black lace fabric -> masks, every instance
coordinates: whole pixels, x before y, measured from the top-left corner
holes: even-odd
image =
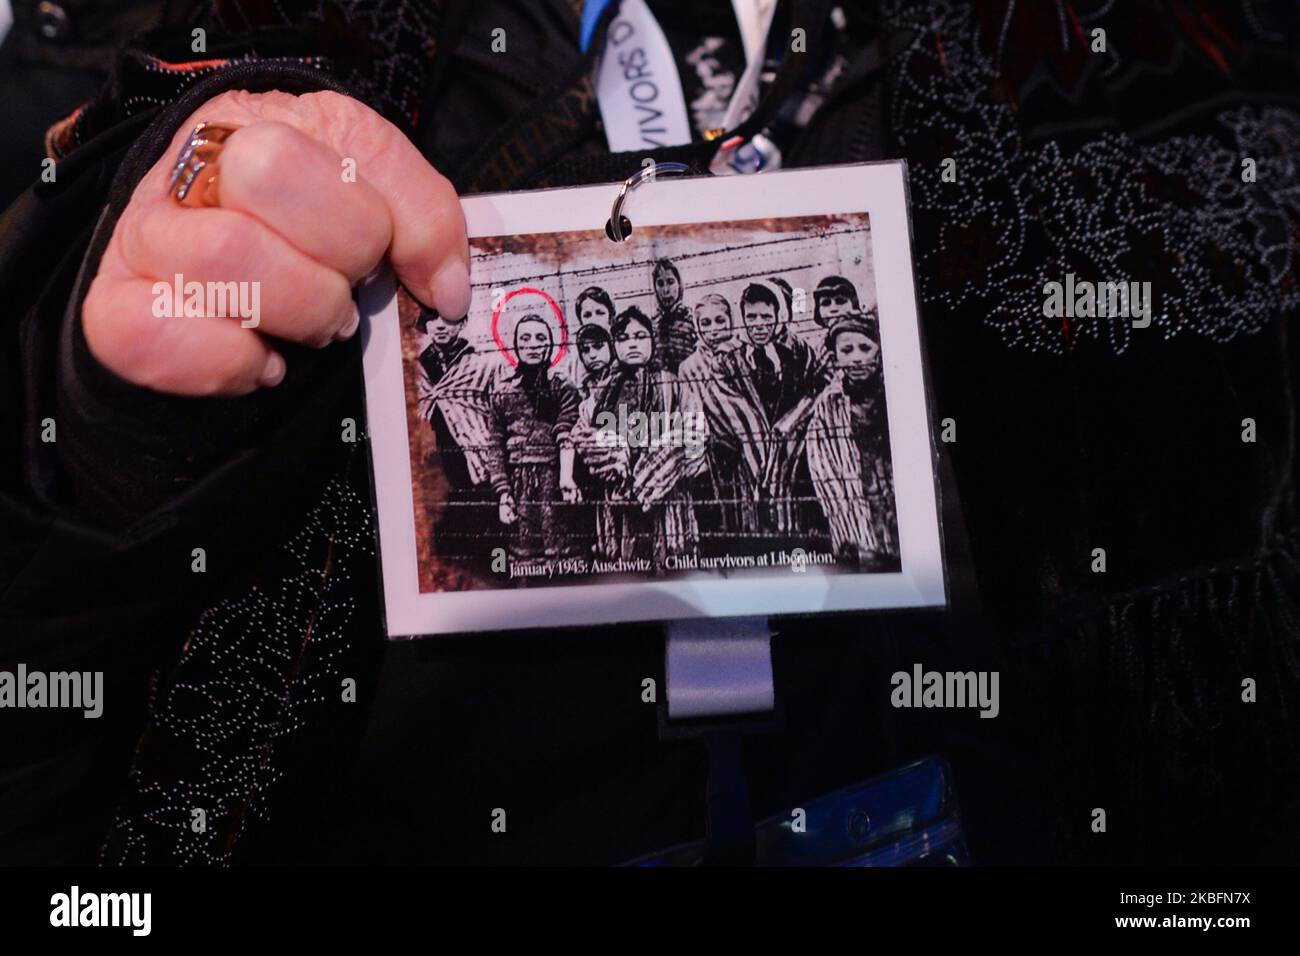
[[[338,479],[331,481],[299,531],[284,545],[267,584],[208,609],[191,632],[175,665],[156,679],[148,729],[140,740],[127,791],[101,852],[101,862],[127,865],[159,863],[217,865],[231,863],[249,833],[266,832],[287,816],[300,823],[314,814],[327,778],[341,770],[373,683],[370,669],[377,649],[374,534],[365,482],[349,483],[365,457],[357,452]],[[315,799],[296,796],[316,789]]]
[[[888,22],[903,46],[895,53],[890,127],[901,150],[918,164],[910,183],[915,214],[935,241],[916,245],[926,301],[941,310],[978,311],[1009,347],[1058,353],[1092,339],[1122,353],[1136,333],[1128,323],[1096,321],[1065,322],[1043,316],[1044,284],[1073,274],[1155,284],[1154,326],[1162,339],[1195,333],[1222,342],[1259,330],[1300,303],[1295,271],[1295,223],[1300,217],[1300,125],[1291,96],[1230,88],[1226,71],[1215,89],[1216,60],[1205,61],[1194,36],[1179,33],[1181,20],[1154,3],[1102,3],[1038,4],[999,1],[896,3]],[[1264,45],[1278,35],[1257,25],[1264,13],[1251,2],[1240,4],[1222,53],[1266,61],[1255,68],[1285,74],[1285,55]],[[933,174],[948,157],[955,161],[955,183]],[[1090,52],[1094,29],[1105,29],[1106,54]],[[1003,23],[1006,33],[986,39],[980,20]],[[1169,72],[1186,77],[1187,87],[1174,99]],[[1205,91],[1199,104],[1188,99],[1197,90]]]
[[[886,4],[893,53],[888,115],[893,146],[909,160],[918,275],[940,416],[952,415],[964,431],[952,448],[982,599],[1033,715],[1022,729],[1039,760],[1037,798],[1054,807],[1124,806],[1134,860],[1189,862],[1250,853],[1279,838],[1278,859],[1295,850],[1294,826],[1278,825],[1294,813],[1300,600],[1295,522],[1295,347],[1288,329],[1300,303],[1300,102],[1294,78],[1295,11],[1266,3],[922,1]],[[1092,281],[1151,282],[1153,305],[1149,328],[1114,319],[1045,316],[1045,284],[1070,275]],[[1044,836],[1079,860],[1114,860],[1082,829],[1059,819]],[[1241,699],[1246,678],[1270,689],[1253,704]],[[1247,419],[1266,428],[1268,437],[1242,441]],[[955,160],[955,183],[939,174],[947,158]],[[1096,548],[1106,551],[1106,573],[1092,567]],[[1096,29],[1105,30],[1105,53],[1092,49]]]
[[[433,0],[277,0],[269,3],[244,0],[214,0],[212,21],[215,27],[234,36],[249,35],[266,28],[291,27],[304,36],[330,65],[331,72],[350,88],[361,91],[368,100],[396,123],[414,121],[436,47],[436,35],[444,4]]]

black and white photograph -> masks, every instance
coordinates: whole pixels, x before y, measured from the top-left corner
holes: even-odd
[[[600,232],[475,239],[471,247],[476,302],[466,317],[453,323],[402,295],[403,338],[422,591],[674,575],[788,572],[794,562],[856,572],[898,571],[900,564],[886,400],[867,215],[853,214],[647,228],[639,243],[616,247]]]
[[[761,195],[738,189],[739,177],[663,179],[633,196],[628,235],[616,242],[604,225],[616,190],[593,187],[538,192],[525,204],[509,194],[468,198],[471,297],[465,316],[450,320],[391,281],[375,280],[362,295],[368,320],[363,332],[381,551],[390,636],[414,636],[516,622],[512,601],[557,623],[661,615],[684,617],[731,615],[758,602],[779,611],[942,604],[945,600],[932,445],[908,256],[903,175],[897,163],[772,174],[769,181],[785,188]]]

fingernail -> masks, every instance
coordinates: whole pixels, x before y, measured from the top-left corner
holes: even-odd
[[[334,336],[337,341],[345,341],[351,338],[358,329],[360,321],[359,311],[355,302],[352,303],[352,316],[345,325],[338,330]]]
[[[266,387],[272,387],[279,384],[283,380],[286,370],[285,359],[277,352],[270,352],[262,373],[258,381],[259,386]]]
[[[468,313],[471,296],[468,268],[459,257],[455,257],[444,264],[435,274],[431,283],[431,304],[443,317],[452,320],[458,320]]]

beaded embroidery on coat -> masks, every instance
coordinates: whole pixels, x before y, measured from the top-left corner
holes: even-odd
[[[896,40],[890,120],[895,141],[913,162],[910,183],[914,216],[937,222],[937,244],[917,243],[919,281],[924,299],[946,311],[972,308],[1011,348],[1056,354],[1090,341],[1122,354],[1137,331],[1126,321],[1058,319],[1044,315],[1044,283],[1078,277],[1122,282],[1151,281],[1155,293],[1151,328],[1140,334],[1199,335],[1221,343],[1253,332],[1300,304],[1300,174],[1300,114],[1278,105],[1239,105],[1210,112],[1212,132],[1137,139],[1125,132],[1106,130],[1069,149],[1056,137],[1033,142],[1026,134],[1014,91],[1054,84],[1068,100],[1128,70],[1159,71],[1204,54],[1195,31],[1180,21],[1168,27],[1185,31],[1160,61],[1130,65],[1123,32],[1109,27],[1109,53],[1093,54],[1090,33],[1112,13],[1115,3],[1079,3],[953,2],[889,2],[885,24]],[[1043,16],[1046,9],[1061,28],[1032,34],[1046,49],[1038,59],[1008,53],[1021,17]],[[1255,2],[1246,2],[1239,12],[1244,28],[1277,43]],[[937,170],[946,157],[955,159],[956,182],[943,182]],[[1253,159],[1254,181],[1245,181],[1245,158]],[[1219,40],[1228,52],[1246,41]],[[1231,70],[1226,54],[1213,61]]]

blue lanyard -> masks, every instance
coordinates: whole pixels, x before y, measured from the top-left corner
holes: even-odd
[[[596,28],[601,16],[613,0],[585,0],[581,18],[580,39],[580,50],[585,53],[588,49],[594,36]]]

